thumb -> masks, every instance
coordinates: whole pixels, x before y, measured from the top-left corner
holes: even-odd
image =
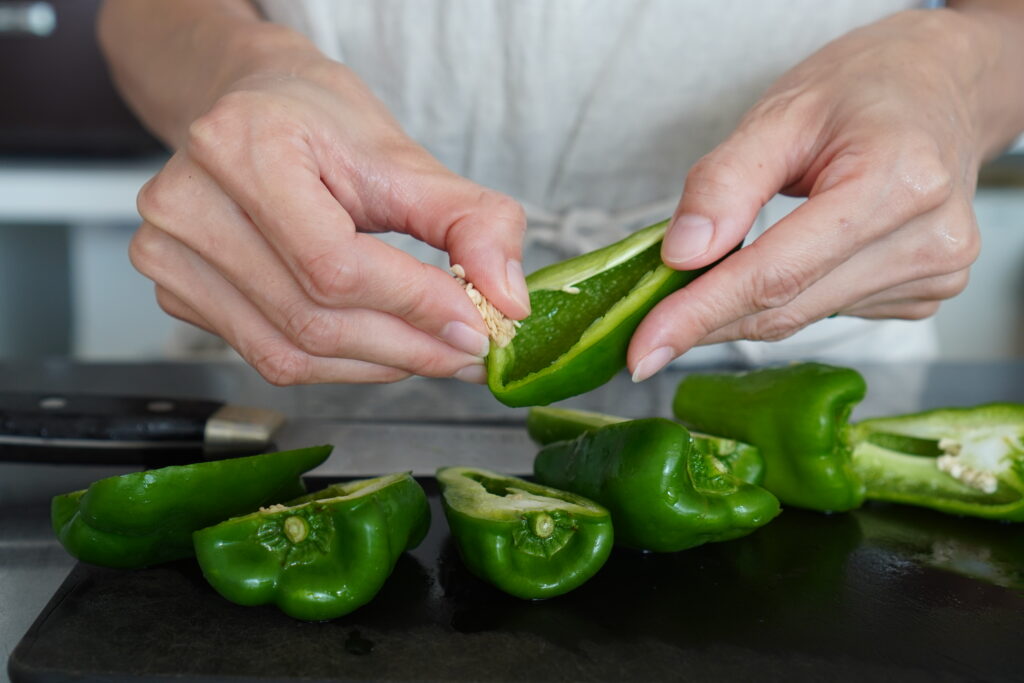
[[[526,227],[525,215],[519,203],[504,194],[485,188],[455,174],[444,173],[420,176],[416,195],[421,199],[407,206],[405,229],[414,237],[448,253],[452,265],[459,264],[465,269],[467,279],[493,304],[506,315],[515,319],[522,319],[530,313],[530,302],[521,262],[522,243]]]
[[[768,126],[754,121],[738,130],[693,166],[687,176],[682,196],[663,241],[661,256],[666,265],[677,270],[688,270],[703,267],[717,260],[743,240],[762,206],[791,181],[787,153],[795,147],[782,130],[765,130]]]

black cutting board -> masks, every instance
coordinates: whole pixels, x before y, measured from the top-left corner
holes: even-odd
[[[270,607],[244,608],[225,601],[209,588],[192,560],[136,571],[119,571],[78,564],[14,651],[8,666],[13,681],[318,680],[530,680],[898,681],[1021,680],[1024,676],[1024,527],[963,519],[896,506],[870,505],[854,513],[829,516],[789,509],[763,530],[743,539],[664,556],[617,550],[603,570],[584,587],[554,600],[527,602],[504,595],[466,573],[450,540],[433,481],[424,481],[435,514],[431,532],[420,547],[402,557],[388,583],[373,602],[346,617],[327,623],[298,623]]]

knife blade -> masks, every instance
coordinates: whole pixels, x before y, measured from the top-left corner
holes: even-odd
[[[39,463],[124,464],[163,465],[257,453],[266,449],[285,418],[273,410],[229,404],[212,400],[48,393],[0,392],[0,461]]]

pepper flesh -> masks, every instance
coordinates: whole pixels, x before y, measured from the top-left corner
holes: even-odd
[[[332,446],[319,446],[304,449],[161,468],[101,479],[86,489],[56,496],[51,503],[51,523],[59,541],[70,554],[85,562],[115,568],[139,568],[193,555],[192,536],[193,531],[235,515],[295,497],[305,491],[300,475],[323,462],[331,452]]]
[[[485,470],[462,467],[445,467],[437,471],[444,510],[460,555],[468,568],[477,576],[509,594],[526,599],[550,598],[568,592],[590,579],[605,563],[613,545],[613,529],[608,511],[591,501],[574,494]]]
[[[589,411],[547,407],[534,407],[529,410],[527,418],[527,429],[531,438],[541,445],[575,438],[585,432],[609,425],[629,421],[625,418]],[[695,446],[703,453],[714,456],[735,476],[748,483],[761,485],[764,475],[764,461],[756,447],[736,440],[690,431]]]
[[[531,301],[532,314],[522,321],[514,339],[504,348],[492,348],[487,360],[489,388],[498,400],[510,406],[542,405],[583,393],[604,384],[625,366],[627,349],[631,336],[643,318],[661,299],[694,279],[703,271],[677,271],[661,264],[660,247],[667,225],[666,221],[645,228],[612,245],[538,270],[526,279]]]
[[[534,462],[535,479],[547,485],[569,490],[592,499],[608,508],[611,513],[618,544],[640,549],[663,552],[672,552],[711,542],[728,540],[748,534],[773,519],[780,511],[778,500],[766,490],[737,478],[714,456],[697,449],[686,427],[660,417],[615,423],[583,432],[576,439],[551,443],[541,449]]]
[[[926,507],[947,513],[1010,521],[1024,521],[1024,404],[995,403],[967,408],[942,408],[914,414],[864,420],[852,426],[853,465],[867,486],[867,498]]]
[[[371,601],[388,579],[401,553],[420,544],[429,527],[430,510],[422,487],[406,472],[381,477],[338,484],[283,505],[274,506],[197,531],[194,535],[196,556],[206,580],[225,598],[240,605],[274,604],[291,617],[311,621],[322,621],[342,616]]]
[[[742,373],[713,373],[688,375],[678,386],[673,403],[674,414],[685,424],[701,431],[736,439],[757,446],[765,462],[764,487],[775,494],[783,504],[824,511],[843,511],[859,507],[864,499],[864,486],[852,466],[848,436],[848,419],[853,407],[865,396],[866,386],[862,376],[854,370],[817,363],[800,363]]]

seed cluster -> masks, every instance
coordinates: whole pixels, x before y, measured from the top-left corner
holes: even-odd
[[[464,287],[469,297],[480,313],[492,341],[500,348],[507,346],[515,336],[518,322],[508,318],[495,307],[475,288],[473,284],[467,281],[464,268],[460,265],[456,264],[451,266],[451,271],[458,283]]]
[[[959,456],[962,448],[961,444],[951,439],[944,438],[939,441],[939,448],[946,453],[936,459],[936,468],[970,487],[988,494],[995,493],[998,487],[997,478],[991,473],[973,468],[961,462]]]

